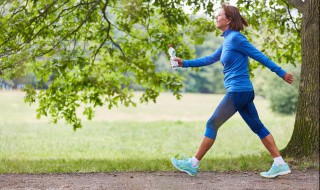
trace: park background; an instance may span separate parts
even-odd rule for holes
[[[162,93],[156,103],[139,104],[135,107],[120,106],[110,109],[106,106],[98,108],[95,112],[95,116],[90,122],[82,116],[83,128],[75,130],[63,121],[54,124],[50,123],[50,119],[43,117],[37,120],[36,115],[37,104],[30,106],[24,102],[25,93],[19,89],[27,84],[37,86],[38,81],[32,72],[25,76],[12,80],[2,80],[2,88],[0,92],[0,106],[1,110],[0,121],[0,173],[11,173],[82,172],[121,171],[154,171],[158,170],[169,171],[174,169],[170,164],[170,158],[175,156],[182,157],[192,156],[195,152],[202,139],[206,122],[224,96],[225,90],[223,84],[222,64],[219,62],[196,71],[191,69],[182,69],[171,71],[168,62],[168,57],[163,53],[154,62],[158,70],[165,70],[175,72],[184,77],[184,87],[182,91],[182,98],[178,101],[170,92]],[[277,144],[280,149],[284,148],[290,139],[293,130],[298,88],[299,66],[280,65],[285,69],[294,74],[296,80],[293,85],[289,85],[270,71],[261,65],[251,73],[256,95],[255,102],[261,119],[274,136]],[[231,170],[263,170],[269,167],[272,160],[263,146],[258,137],[254,134],[237,113],[220,128],[216,143],[206,156],[201,165],[202,170],[218,171]],[[213,52],[222,42],[221,37],[215,37],[212,33],[207,35],[203,45],[192,46],[196,57],[204,56]],[[135,85],[135,102],[139,102],[139,98],[144,89]],[[81,116],[82,109],[78,112]],[[293,161],[289,157],[287,161]]]
[[[169,160],[173,156],[189,156],[194,153],[202,137],[206,121],[222,98],[225,91],[223,87],[222,65],[218,63],[198,70],[186,69],[171,71],[168,63],[163,40],[179,40],[178,55],[185,55],[189,58],[208,55],[218,48],[222,41],[214,27],[200,19],[190,25],[192,30],[186,32],[198,46],[193,46],[182,38],[168,34],[178,28],[171,28],[186,21],[181,15],[175,15],[178,20],[172,19],[171,8],[165,13],[167,21],[162,28],[169,31],[154,36],[150,40],[153,44],[134,43],[131,47],[122,46],[133,39],[127,39],[115,29],[106,35],[101,29],[99,34],[112,42],[100,49],[104,42],[98,48],[94,42],[88,45],[96,48],[96,54],[100,51],[111,53],[107,57],[97,56],[91,52],[86,52],[86,47],[78,55],[79,60],[74,61],[73,50],[67,60],[54,59],[50,68],[47,64],[51,64],[50,59],[40,57],[29,65],[48,81],[39,81],[32,72],[22,77],[13,77],[25,68],[10,69],[12,65],[11,59],[5,59],[2,65],[4,76],[13,80],[0,79],[1,86],[4,90],[0,91],[1,107],[0,133],[1,143],[0,151],[1,169],[2,173],[29,172],[33,173],[50,172],[83,172],[132,170],[137,171],[172,170]],[[248,37],[260,50],[270,41],[271,48],[263,51],[289,72],[293,73],[296,81],[293,85],[286,84],[278,77],[255,62],[250,61],[250,69],[256,68],[251,74],[256,93],[256,104],[262,120],[274,135],[280,149],[286,146],[292,133],[294,123],[300,68],[300,44],[290,41],[291,48],[286,47],[287,32],[295,29],[294,34],[289,40],[295,39],[299,34],[295,21],[299,24],[301,20],[292,16],[293,25],[283,25],[277,30],[266,28],[253,20],[253,28],[260,30],[255,32],[249,28],[245,33],[254,33]],[[95,110],[95,116],[91,122],[82,117],[83,127],[75,130],[79,126],[76,120],[71,120],[73,127],[62,120],[56,125],[48,124],[48,118],[36,119],[36,109],[39,117],[48,110],[52,117],[56,116],[54,105],[46,109],[47,103],[39,110],[36,103],[30,107],[23,102],[24,93],[11,88],[23,89],[27,84],[29,95],[26,100],[32,103],[35,93],[30,86],[42,89],[49,88],[52,81],[57,81],[54,87],[48,90],[54,96],[47,95],[50,104],[59,99],[54,103],[64,103],[63,98],[70,98],[62,109],[64,113],[73,108],[71,95],[75,95],[82,86],[89,92],[96,91],[105,93],[102,82],[98,87],[91,86],[98,74],[107,75],[116,90],[107,95],[117,93],[126,98],[130,89],[134,89],[135,101],[139,102],[139,97],[145,90],[149,90],[145,97],[148,104],[138,104],[136,108],[115,106],[110,111],[107,105]],[[259,140],[249,129],[238,115],[226,123],[219,133],[219,140],[202,163],[202,170],[264,170],[269,167],[272,160],[267,154]],[[105,66],[132,70],[139,78],[126,81],[124,90],[116,88],[118,83],[126,78],[119,73],[101,73]],[[33,47],[38,47],[40,51],[42,46],[31,46],[29,50],[27,41],[47,32],[34,34],[21,32],[18,25],[24,21],[12,16],[17,24],[12,26],[11,35],[25,33],[26,40],[21,45],[27,44],[25,53],[29,55]],[[62,41],[62,46],[66,49],[55,55],[64,57],[70,51],[70,42],[74,42],[73,48],[82,48],[82,39],[96,41],[100,39],[90,36],[79,36],[80,44],[76,43],[78,39]],[[102,14],[109,28],[114,26],[109,21],[114,21],[112,15],[106,15],[107,1],[102,8]],[[153,52],[152,61],[145,59],[145,51],[140,51],[141,45],[146,45]],[[274,19],[286,9],[276,10],[277,6],[273,6],[275,13],[271,20],[266,19],[271,28],[274,28]],[[139,60],[124,59],[119,45],[134,58],[139,52]],[[49,45],[47,38],[40,38],[34,44]],[[196,30],[202,22],[209,26],[203,31]],[[87,63],[96,63],[97,70],[92,71]],[[183,96],[179,101],[172,96],[177,95],[177,88]],[[155,104],[151,102],[157,95],[158,89],[162,92]],[[70,28],[77,27],[77,23],[64,19],[66,24],[74,24]],[[216,33],[202,37],[206,30],[214,31]],[[54,31],[54,39],[65,33]],[[111,98],[110,104],[120,101],[115,96]],[[76,78],[78,70],[82,68],[81,77]],[[178,76],[182,77],[184,86],[180,88],[180,81]],[[13,58],[24,59],[24,54],[20,54]],[[132,61],[131,67],[126,67],[127,60]],[[132,32],[141,35],[138,27]],[[120,26],[125,28],[127,23],[119,22]],[[82,107],[78,111],[79,116],[86,107]],[[84,110],[90,118],[91,110]],[[89,54],[94,55],[92,60],[87,59]],[[286,158],[290,164],[295,161],[290,158]],[[12,58],[9,51],[4,57]],[[70,115],[66,114],[65,119],[73,119]],[[122,39],[116,44],[112,39]],[[119,9],[119,18],[124,18]],[[89,24],[84,30],[91,29]],[[288,4],[288,13],[292,13]],[[11,26],[9,20],[3,20]],[[98,24],[97,20],[92,23],[90,19],[91,24]],[[94,103],[99,103],[98,99],[94,99]],[[94,25],[98,30],[101,25]],[[103,63],[109,58],[111,62]],[[66,91],[58,91],[61,87]],[[163,23],[153,23],[162,26]],[[149,74],[154,77],[149,80]],[[154,6],[161,6],[155,2]],[[57,75],[49,76],[53,72]],[[8,52],[5,46],[4,53]],[[53,68],[52,72],[46,69]],[[284,64],[290,62],[291,66]],[[172,75],[167,75],[168,70]],[[193,34],[199,34],[196,38]],[[279,44],[275,41],[284,42]]]

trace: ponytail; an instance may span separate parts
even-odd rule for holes
[[[247,22],[241,15],[238,8],[234,6],[229,5],[225,3],[224,2],[221,6],[224,11],[227,18],[231,20],[229,27],[230,29],[239,31],[244,29],[244,26],[248,26],[248,24]]]
[[[241,16],[241,20],[243,25],[247,27],[248,25],[247,21]]]

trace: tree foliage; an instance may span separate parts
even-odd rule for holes
[[[40,0],[5,0],[0,2],[0,76],[7,79],[22,75],[31,70],[41,81],[46,81],[51,77],[55,78],[48,89],[37,91],[32,87],[26,88],[26,102],[33,103],[38,102],[37,116],[50,116],[55,123],[62,118],[73,125],[74,129],[81,127],[81,121],[76,113],[81,104],[85,104],[84,113],[90,120],[93,116],[93,107],[106,105],[111,108],[121,103],[127,106],[136,104],[133,100],[132,85],[139,85],[144,87],[145,91],[140,98],[141,102],[155,101],[162,90],[170,90],[177,98],[181,97],[179,91],[182,87],[182,78],[178,74],[162,70],[157,70],[152,60],[156,59],[161,52],[167,52],[168,44],[172,44],[176,47],[179,57],[187,59],[192,57],[192,52],[188,44],[198,44],[203,42],[205,33],[214,31],[218,36],[219,32],[215,27],[212,19],[192,17],[184,11],[183,7],[190,6],[194,14],[205,9],[205,14],[212,18],[215,13],[214,7],[223,1],[217,0],[212,1],[204,0],[191,0],[185,1],[175,0]],[[256,32],[248,33],[248,37],[253,40],[263,31],[266,35],[261,43],[262,51],[268,52],[279,63],[293,63],[300,62],[300,35],[300,16],[288,2],[282,0],[270,1],[254,1],[238,0],[238,6]]]
[[[187,92],[211,93],[224,93],[225,89],[224,85],[223,67],[220,61],[213,64],[213,66],[201,67],[197,73],[192,70],[183,70],[178,74],[184,77],[184,90]],[[195,53],[194,58],[199,57],[203,57],[211,54],[221,46],[223,39],[222,37],[218,37],[213,33],[209,33],[206,37],[204,42],[200,45],[195,45]]]
[[[287,65],[283,68],[293,75],[294,81],[291,85],[284,83],[281,78],[276,75],[270,75],[270,71],[266,71],[266,69],[256,69],[254,72],[255,76],[259,77],[254,77],[253,82],[256,96],[257,95],[265,97],[269,100],[270,104],[270,108],[275,112],[287,115],[296,113],[297,108],[298,96],[299,83],[300,79],[301,65],[297,65],[297,67],[291,65]]]

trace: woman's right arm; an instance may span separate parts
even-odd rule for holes
[[[191,60],[183,60],[179,58],[176,58],[174,59],[176,62],[177,60],[180,67],[200,67],[212,64],[220,60],[220,58],[222,50],[222,46],[218,49],[212,54],[208,56]]]

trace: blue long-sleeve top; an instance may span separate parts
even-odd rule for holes
[[[268,68],[273,72],[274,72],[281,78],[285,75],[286,71],[284,70],[262,53],[258,50],[247,40],[245,36],[238,31],[227,29],[229,30],[224,31],[222,35],[225,39],[221,47],[217,49],[214,53],[208,56],[201,58],[190,60],[183,60],[183,67],[199,67],[209,65],[214,63],[220,60],[223,66],[224,80],[224,86],[228,92],[250,91],[254,90],[250,79],[248,63],[248,57],[250,57],[266,66]]]

